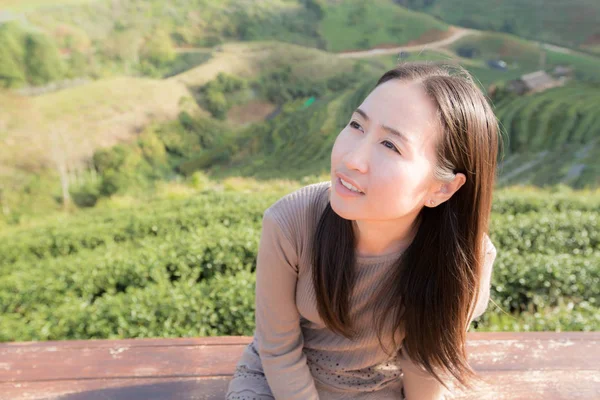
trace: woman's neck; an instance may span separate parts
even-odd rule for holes
[[[392,221],[364,220],[356,220],[352,221],[357,244],[355,248],[358,256],[366,256],[392,254],[407,248],[413,240],[418,230],[418,222],[414,216],[413,218],[397,219]]]

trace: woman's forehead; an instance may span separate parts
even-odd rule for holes
[[[391,111],[397,114],[410,114],[417,112],[421,115],[427,115],[432,114],[435,110],[431,100],[420,83],[410,81],[406,82],[395,79],[383,83],[376,87],[365,99],[363,103],[374,103],[384,111]]]
[[[432,101],[420,84],[413,82],[406,82],[398,80],[393,80],[382,83],[369,94],[358,108],[366,114],[371,122],[390,127],[409,136],[410,141],[415,144],[421,143],[436,131],[436,109]]]

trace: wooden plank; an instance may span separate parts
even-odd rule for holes
[[[186,400],[223,400],[230,376],[209,378],[188,378],[102,379],[68,380],[45,382],[0,383],[0,400],[165,400],[169,399]],[[552,400],[600,400],[600,379],[598,371],[567,371],[553,370],[551,371],[486,371],[481,374],[491,383],[483,384],[470,393],[455,392],[448,400],[531,400],[535,399]]]
[[[242,352],[252,338],[247,336],[223,337],[56,341],[40,342],[17,342],[0,344],[0,400],[65,399],[71,400],[82,399],[222,399],[227,383]],[[456,395],[453,399],[467,400],[476,399],[539,399],[600,399],[600,332],[497,332],[469,332],[467,349],[472,367],[488,380],[477,391]]]
[[[132,339],[107,343],[100,341],[79,341],[75,344],[67,342],[54,342],[54,346],[45,343],[20,345],[3,345],[0,350],[0,382],[22,382],[29,381],[104,378],[181,377],[198,377],[231,374],[246,345],[253,339],[248,336],[241,345],[239,340],[224,339],[231,344],[219,344],[219,340],[199,340],[196,345],[192,339]],[[538,369],[583,370],[597,368],[600,357],[600,340],[589,339],[581,335],[556,336],[535,334],[524,340],[510,339],[488,339],[486,335],[467,340],[467,349],[472,367],[478,370],[519,370]],[[55,368],[59,362],[62,368]]]
[[[447,400],[532,400],[536,399],[545,400],[600,400],[600,375],[598,370],[587,371],[535,370],[529,371],[483,371],[480,375],[489,382],[480,385],[474,390],[468,393],[456,392]]]
[[[26,382],[56,380],[102,378],[180,377],[203,377],[231,374],[246,345],[178,346],[172,347],[166,344],[161,346],[145,347],[136,346],[132,347],[120,346],[101,348],[96,347],[80,348],[45,347],[41,349],[30,347],[27,351],[0,355],[0,382]]]
[[[600,340],[600,331],[596,332],[572,332],[566,331],[568,332],[467,332],[468,341],[475,340],[515,340],[519,341],[536,340],[561,339],[578,340],[593,340],[595,341]]]
[[[200,378],[192,377],[190,378],[160,378],[138,379],[111,379],[67,380],[44,382],[0,383],[0,400],[117,400],[171,400],[223,400],[230,377],[216,377]]]
[[[544,370],[558,369],[563,370],[584,370],[593,369],[600,370],[600,338],[587,340],[583,339],[566,338],[559,336],[535,339],[533,337],[527,340],[505,339],[495,339],[487,340],[483,338],[467,341],[467,349],[470,364],[479,371],[486,370],[527,370],[531,369]]]
[[[206,346],[215,345],[242,344],[240,345],[249,344],[253,336],[218,336],[214,337],[176,338],[145,338],[123,339],[100,339],[78,340],[38,341],[10,342],[0,343],[0,354],[8,350],[18,348],[40,348],[51,347],[74,348],[102,348],[120,346],[134,347],[175,346],[206,345]]]
[[[252,336],[218,336],[216,337],[174,338],[146,338],[124,339],[101,339],[79,340],[39,341],[11,342],[0,343],[0,355],[4,351],[11,348],[28,347],[34,347],[38,348],[59,346],[66,348],[113,347],[119,345],[131,347],[142,347],[163,346],[168,343],[169,346],[210,345],[237,344],[247,344],[252,340]],[[558,339],[581,340],[600,340],[600,332],[467,332],[468,341],[486,340],[513,340],[520,341],[537,340]]]

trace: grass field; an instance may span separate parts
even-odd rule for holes
[[[507,34],[497,33],[481,33],[483,34],[464,37],[449,46],[450,49],[456,52],[460,47],[476,48],[479,52],[478,58],[486,60],[491,59],[501,59],[510,64],[518,64],[518,67],[524,69],[532,69],[537,67],[540,51],[539,46],[532,42],[524,40],[516,36]]]
[[[319,31],[325,40],[329,51],[336,52],[360,49],[366,49],[384,45],[393,45],[406,44],[428,34],[430,42],[436,37],[442,37],[448,26],[427,15],[416,13],[398,6],[387,0],[378,0],[367,3],[359,0],[352,0],[342,3],[335,3],[327,7],[324,18],[320,26]]]
[[[60,0],[56,1],[52,0],[0,0],[0,11],[5,10],[15,12],[27,12],[36,11],[41,9],[54,8],[62,6],[84,4],[99,0]]]
[[[37,170],[41,167],[53,166],[52,153],[48,151],[54,145],[64,149],[66,158],[75,164],[90,157],[96,148],[110,146],[120,142],[130,141],[140,129],[152,121],[166,120],[175,118],[181,109],[188,108],[199,111],[186,87],[177,81],[122,77],[97,81],[70,89],[29,98],[11,95],[12,108],[0,108],[0,126],[9,127],[0,134],[0,164],[17,165],[24,169]],[[180,103],[184,98],[190,98],[186,103]]]
[[[480,86],[482,90],[487,91],[490,84],[516,79],[526,73],[531,72],[531,69],[513,66],[509,70],[505,71],[490,68],[483,59],[479,58],[474,59],[464,58],[457,55],[446,49],[437,49],[435,50],[428,50],[421,52],[411,52],[408,56],[400,58],[395,55],[389,55],[372,57],[373,62],[378,62],[382,68],[391,68],[399,62],[407,61],[417,61],[438,62],[452,64],[459,64],[466,68],[473,76]]]
[[[351,60],[342,59],[333,54],[320,50],[291,44],[272,41],[262,42],[243,42],[229,43],[219,46],[218,50],[213,51],[212,59],[199,66],[169,79],[193,86],[201,85],[211,80],[220,72],[237,75],[246,78],[255,77],[259,75],[286,65],[291,66],[294,75],[303,78],[318,76],[324,78],[349,71],[355,62]]]
[[[507,32],[513,33],[522,37],[572,47],[581,47],[593,50],[592,44],[597,45],[598,36],[598,17],[600,13],[600,2],[593,0],[575,0],[566,2],[562,0],[534,0],[536,1],[508,0],[499,1],[493,0],[436,0],[425,2],[430,5],[426,7],[416,6],[417,9],[438,17],[448,23],[477,29]],[[418,4],[424,2],[414,2]]]
[[[129,141],[148,123],[175,118],[180,110],[186,108],[202,113],[193,101],[188,88],[200,86],[213,79],[219,72],[223,72],[248,78],[253,78],[286,65],[291,65],[294,75],[303,78],[311,78],[317,76],[322,79],[349,71],[356,62],[320,50],[276,42],[228,43],[213,51],[210,59],[198,67],[164,80],[157,80],[144,78],[120,77],[98,80],[84,85],[34,97],[26,97],[5,93],[0,95],[6,105],[0,111],[0,165],[20,167],[31,170],[54,165],[48,150],[53,134],[69,144],[69,158],[75,162],[90,157],[96,148]],[[187,97],[184,105],[179,102]]]

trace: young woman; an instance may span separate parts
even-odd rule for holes
[[[441,400],[455,382],[468,388],[476,376],[468,364],[465,349],[466,334],[472,320],[482,314],[488,305],[491,273],[497,251],[487,235],[499,142],[497,119],[482,93],[463,67],[422,63],[404,63],[385,73],[336,138],[331,155],[331,180],[309,185],[281,198],[265,211],[257,259],[256,280],[256,327],[253,340],[245,349],[227,389],[226,399],[280,399],[285,400],[376,399]]]

